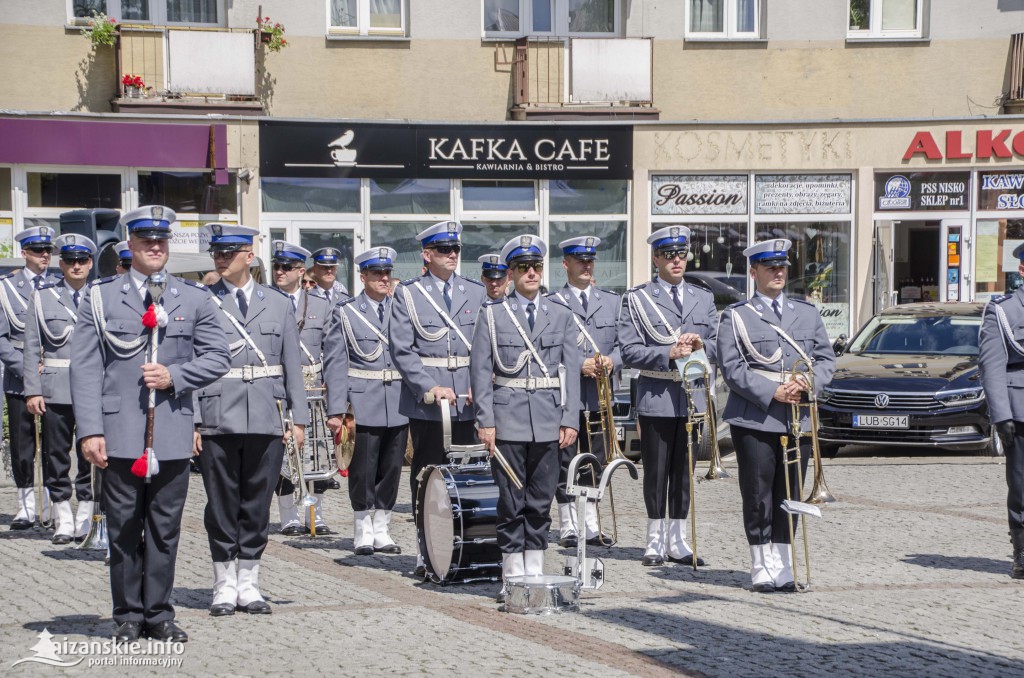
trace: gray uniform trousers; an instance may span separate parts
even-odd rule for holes
[[[110,545],[110,571],[114,623],[143,622],[152,625],[175,617],[170,601],[182,512],[188,488],[189,466],[193,444],[193,391],[219,378],[229,367],[227,343],[208,292],[171,275],[162,302],[170,320],[159,332],[158,362],[166,366],[173,381],[173,390],[157,391],[154,418],[154,449],[161,466],[149,483],[129,472],[133,462],[143,453],[149,393],[140,379],[141,366],[147,359],[146,349],[129,356],[113,351],[111,341],[124,342],[151,336],[140,321],[146,309],[128,274],[92,283],[81,303],[72,343],[71,389],[78,437],[104,435],[109,466],[104,475],[103,494]],[[104,331],[102,336],[93,315],[92,295],[102,295]]]
[[[495,427],[496,444],[524,486],[522,490],[515,488],[497,462],[492,460],[492,472],[499,490],[496,530],[498,547],[504,554],[546,549],[551,505],[557,484],[559,463],[558,442],[561,427],[576,429],[578,425],[579,378],[581,355],[575,344],[578,332],[570,310],[559,297],[537,297],[534,326],[530,329],[526,312],[517,295],[500,301],[489,301],[482,311],[473,336],[471,374],[478,427]],[[515,315],[521,328],[526,332],[551,378],[559,378],[559,365],[563,367],[563,388],[536,388],[502,385],[494,379],[542,377],[543,373],[512,320],[509,312]],[[525,352],[530,356],[519,370],[511,370]],[[488,315],[493,316],[493,334],[489,324]]]
[[[780,327],[813,361],[815,390],[818,394],[830,383],[835,367],[835,357],[818,310],[813,304],[785,297],[782,304],[782,320],[778,319],[770,307],[757,296],[749,301],[734,304],[723,312],[718,341],[718,358],[723,377],[731,390],[723,417],[730,425],[736,451],[745,530],[748,544],[789,543],[787,513],[780,508],[785,496],[785,471],[789,468],[791,488],[798,499],[801,495],[794,465],[784,466],[780,435],[790,435],[791,406],[774,400],[773,396],[781,382],[756,373],[752,369],[787,373],[801,357],[798,351],[778,334],[771,324]],[[763,356],[770,356],[780,350],[780,360],[770,365],[760,364],[738,340],[737,316],[741,318],[754,349]],[[801,447],[801,472],[804,476],[811,451],[809,438]],[[808,431],[810,423],[806,408],[801,408],[802,428]]]
[[[283,367],[283,375],[246,379],[226,376],[198,392],[200,425],[203,443],[200,465],[207,494],[207,504],[204,519],[213,561],[259,560],[267,544],[269,533],[269,507],[280,476],[284,451],[278,401],[293,412],[295,424],[308,425],[309,414],[301,367],[301,352],[291,299],[279,291],[256,283],[244,316],[236,303],[234,294],[222,280],[209,288],[221,301],[220,318],[221,326],[235,352],[230,367],[262,366],[260,359],[228,318],[227,313],[239,321],[270,367]]]
[[[688,516],[690,496],[689,470],[687,466],[688,448],[685,426],[688,416],[688,400],[682,382],[640,374],[638,378],[636,409],[644,474],[643,481],[645,506],[650,519],[671,519],[682,519]],[[683,282],[679,295],[682,311],[657,279],[632,289],[624,295],[618,325],[618,340],[624,366],[677,375],[676,362],[668,358],[673,342],[665,344],[656,340],[649,328],[662,337],[667,337],[671,330],[679,330],[680,334],[695,333],[703,340],[708,359],[713,365],[716,361],[716,338],[718,334],[718,315],[711,292]],[[696,412],[704,412],[707,406],[702,381],[695,384],[694,404]],[[659,310],[669,325],[662,322]]]
[[[1009,528],[1014,531],[1024,529],[1024,349],[1024,288],[1019,288],[1011,294],[992,299],[985,307],[979,341],[979,362],[992,425],[1012,420],[1015,425],[1015,444],[1004,451],[1006,456],[1007,508]],[[1000,316],[1005,317],[1008,327],[1001,326]]]

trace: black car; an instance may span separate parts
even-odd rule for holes
[[[835,377],[819,398],[819,442],[823,455],[834,455],[842,444],[878,444],[892,446],[925,446],[992,456],[1003,454],[997,436],[992,435],[978,364],[978,339],[983,303],[921,303],[891,307],[874,316],[839,354]]]

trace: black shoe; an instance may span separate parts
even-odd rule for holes
[[[399,545],[395,544],[391,544],[378,548],[374,546],[374,552],[388,554],[401,554],[401,549]]]
[[[27,519],[21,518],[17,519],[13,520],[9,527],[10,530],[18,530],[18,531],[31,529],[33,523]]]
[[[316,525],[316,536],[328,536],[336,534],[332,529],[325,525]],[[311,534],[310,529],[306,528],[305,532]]]
[[[154,640],[176,642],[182,643],[188,641],[188,636],[186,632],[180,628],[171,620],[167,620],[147,627],[145,632],[147,637]]]
[[[576,548],[578,545],[578,539],[577,535],[569,535],[565,537],[562,537],[559,541],[560,546],[564,548]]]
[[[417,577],[426,577],[425,565],[417,565],[414,570],[413,574]]]
[[[235,606],[228,603],[222,603],[220,604],[215,604],[210,607],[209,612],[210,616],[218,617],[235,615]]]
[[[83,537],[77,537],[77,535],[74,539],[75,544],[80,544],[84,543],[86,537],[82,536]]]
[[[281,534],[287,536],[293,537],[294,536],[301,536],[308,533],[308,530],[303,526],[297,523],[288,526],[281,529]]]
[[[659,566],[664,564],[664,559],[659,555],[644,555],[642,559],[642,565],[646,567],[655,566]]]
[[[73,537],[69,535],[55,534],[51,540],[52,544],[57,545],[65,545],[69,544],[73,541]]]
[[[355,555],[363,556],[370,555],[374,554],[374,548],[370,544],[365,546],[360,546],[355,548],[354,551]]]
[[[679,558],[675,558],[667,555],[666,560],[672,563],[693,567],[693,558],[692,554]],[[705,564],[705,561],[699,557],[697,559],[697,566],[702,568]]]
[[[1011,540],[1014,552],[1011,570],[1011,577],[1015,579],[1024,579],[1024,530],[1019,529],[1010,531]]]
[[[772,582],[763,583],[757,584],[752,585],[752,591],[759,593],[773,593],[777,590]]]
[[[503,606],[506,602],[506,592],[504,586],[498,593],[495,597],[495,602]]]
[[[328,489],[337,490],[341,489],[340,482],[335,478],[331,478],[326,484]]]
[[[198,474],[202,472],[199,464],[194,457],[190,459],[190,472]]]
[[[612,547],[615,543],[615,541],[610,535],[602,534],[601,535],[586,539],[587,545],[592,546]]]
[[[139,622],[125,622],[117,627],[114,636],[116,643],[126,643],[135,641],[140,637],[142,630],[142,624]]]
[[[236,606],[236,610],[249,614],[271,614],[272,610],[268,603],[262,600],[256,600],[244,606],[240,605]]]
[[[796,592],[796,587],[795,582],[788,582],[782,585],[774,587],[775,591],[780,592],[785,592],[787,593]]]

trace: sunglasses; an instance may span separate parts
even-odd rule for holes
[[[532,262],[530,263],[518,263],[513,266],[515,270],[520,273],[526,273],[532,269],[538,273],[542,272],[544,268],[543,262]]]
[[[215,251],[210,253],[213,259],[232,259],[243,250],[234,250],[232,251]]]
[[[272,266],[273,270],[277,270],[288,271],[296,270],[305,267],[301,264],[292,264],[278,263],[274,262]]]
[[[311,280],[304,280],[302,284],[306,287],[314,287],[318,284],[315,281]]]
[[[61,257],[61,261],[66,264],[70,266],[77,265],[84,265],[92,259],[89,257]]]
[[[36,254],[50,254],[54,251],[52,247],[28,247],[24,250]]]
[[[432,249],[441,255],[460,254],[461,250],[462,249],[460,245],[440,245],[433,248]]]
[[[677,258],[686,258],[689,252],[689,248],[680,248],[682,249],[662,250],[658,252],[658,256],[670,260]]]

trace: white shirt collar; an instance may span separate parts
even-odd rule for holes
[[[443,290],[446,281],[444,281],[434,275],[428,270],[427,275],[433,280],[440,290]],[[449,283],[453,283],[455,274],[454,271],[449,278],[447,282]]]
[[[147,277],[140,272],[133,268],[129,268],[129,275],[140,297],[144,300],[148,290],[146,286]]]
[[[539,290],[536,297],[532,300],[529,299],[520,294],[517,290],[513,294],[525,311],[527,304],[532,303],[535,305],[535,308],[539,307],[540,299],[540,295]]]
[[[683,291],[684,281],[679,281],[681,282],[674,286],[663,279],[659,275],[657,279],[659,283],[665,291],[671,295],[673,287],[677,289],[681,299],[681,296]]]
[[[755,296],[760,298],[770,309],[774,300],[758,291],[755,292]],[[782,308],[785,303],[785,297],[784,293],[780,293],[775,300],[778,301],[780,309]]]
[[[250,277],[246,284],[241,288],[248,304],[251,301],[252,294],[255,286],[255,282],[254,278]],[[236,296],[236,290],[239,288],[231,283],[222,277],[222,279],[229,292],[232,296]]]
[[[572,291],[578,301],[582,304],[582,296],[585,292],[588,296],[588,303],[589,303],[592,290],[592,286],[590,286],[584,290],[570,284],[568,284],[569,289]]]
[[[37,276],[38,278],[40,274],[36,274],[29,270],[27,266],[22,269],[23,275],[28,283],[34,285],[34,281]]]

